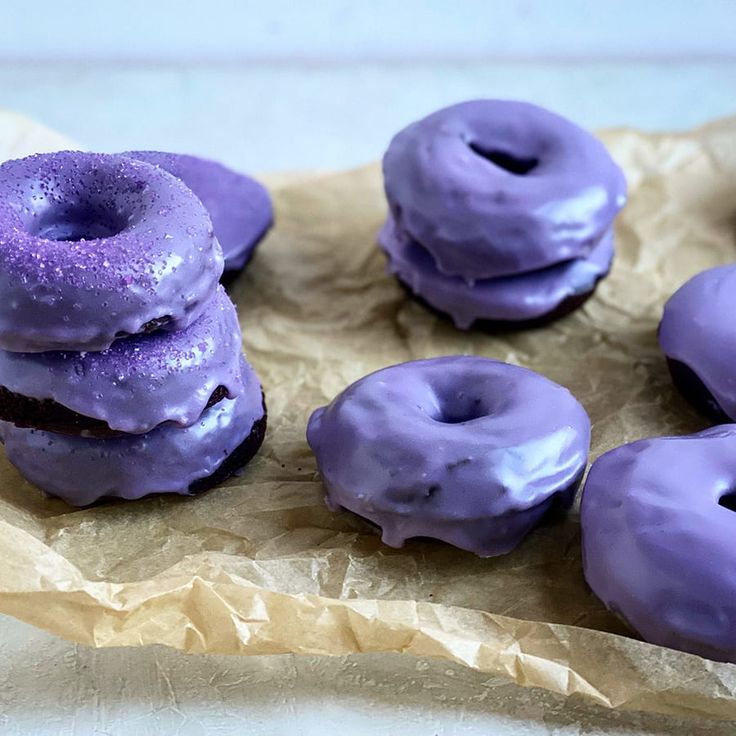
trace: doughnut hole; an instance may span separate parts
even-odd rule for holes
[[[55,203],[38,213],[27,226],[29,233],[44,240],[72,242],[112,237],[120,233],[128,226],[129,220],[128,214],[112,207],[108,202],[83,201],[75,203]]]
[[[449,390],[438,390],[437,395],[437,405],[432,417],[436,422],[444,424],[465,424],[491,415],[494,410],[487,399],[474,393],[467,393],[462,390],[453,391]]]
[[[536,157],[530,157],[519,155],[513,152],[494,148],[487,148],[476,142],[471,142],[467,144],[475,154],[488,161],[497,167],[511,174],[519,176],[527,175],[539,165],[539,159]]]
[[[110,160],[100,161],[83,159],[80,163],[64,159],[51,171],[39,170],[36,177],[23,182],[21,219],[24,229],[32,237],[47,241],[72,242],[113,238],[141,220],[152,205],[144,175],[129,165],[130,170],[124,170],[114,156]]]

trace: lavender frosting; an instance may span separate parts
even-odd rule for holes
[[[609,272],[614,253],[612,228],[606,231],[587,258],[576,259],[543,269],[518,275],[479,280],[471,286],[461,277],[446,276],[440,272],[430,254],[398,228],[390,216],[379,235],[379,243],[389,259],[389,270],[418,295],[435,308],[449,315],[459,329],[468,329],[477,320],[517,321],[533,319],[552,313],[565,299],[593,291],[598,281]]]
[[[733,503],[736,484],[736,425],[728,423],[690,436],[647,439],[628,444],[604,454],[592,466],[582,496],[581,514],[584,572],[589,585],[608,608],[619,614],[649,642],[724,661],[736,662],[736,593],[735,558],[736,516]]]
[[[385,544],[398,547],[411,537],[432,537],[484,556],[503,554],[514,548],[542,517],[556,498],[568,504],[586,465],[591,426],[585,410],[566,389],[527,369],[480,357],[452,356],[404,363],[372,373],[348,387],[327,406],[315,410],[308,423],[307,436],[326,488],[328,505],[335,510],[343,507],[381,526]]]
[[[124,155],[158,166],[180,179],[192,190],[203,203],[210,215],[216,236],[222,247],[225,260],[225,271],[241,270],[251,258],[256,247],[273,223],[273,210],[271,200],[266,188],[252,178],[238,173],[216,162],[189,155],[149,151],[131,151]]]
[[[0,167],[0,349],[33,353],[50,350],[104,350],[118,337],[139,332],[149,321],[166,319],[165,329],[182,330],[199,317],[208,299],[213,295],[223,268],[222,254],[204,206],[183,183],[158,167],[120,156],[66,151],[4,162]]]
[[[697,375],[716,400],[720,408],[732,419],[736,419],[736,327],[733,316],[736,311],[736,265],[726,265],[701,272],[685,283],[667,302],[659,329],[659,343],[667,357],[685,364]]]
[[[107,350],[100,352],[81,352],[14,353],[0,350],[0,385],[15,393],[39,400],[50,399],[79,414],[106,422],[111,429],[134,434],[144,434],[165,421],[187,426],[195,422],[203,411],[215,389],[223,385],[232,399],[243,391],[240,362],[241,350],[241,332],[234,306],[221,286],[200,318],[186,329],[176,332],[158,332],[117,341]]]
[[[255,422],[264,416],[261,386],[251,367],[243,360],[244,391],[234,400],[225,399],[208,409],[197,422],[186,428],[170,426],[160,427],[145,435],[108,439],[94,439],[61,435],[33,429],[20,429],[6,422],[0,422],[0,439],[4,443],[8,459],[31,482],[49,494],[58,497],[75,506],[86,506],[104,497],[115,497],[132,500],[154,493],[172,493],[187,495],[191,484],[212,475],[232,452],[246,440]]]
[[[588,258],[626,200],[626,184],[623,174],[600,141],[565,118],[528,103],[498,100],[476,100],[450,106],[408,126],[393,138],[383,160],[384,185],[391,212],[398,225],[431,253],[441,273],[460,276],[469,282],[541,269],[572,258]]]

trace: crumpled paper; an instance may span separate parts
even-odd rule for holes
[[[526,685],[584,697],[609,707],[736,719],[736,667],[643,643],[601,605],[583,582],[577,512],[535,531],[514,553],[484,560],[440,544],[412,541],[399,551],[383,546],[374,531],[351,514],[330,514],[304,434],[308,414],[365,373],[403,360],[454,353],[477,353],[528,366],[569,387],[589,411],[593,424],[592,459],[611,447],[645,436],[697,431],[706,425],[674,391],[654,335],[664,300],[687,278],[704,268],[734,260],[736,223],[736,118],[683,134],[653,135],[623,129],[602,134],[629,177],[630,201],[617,223],[617,254],[613,271],[582,310],[544,329],[495,336],[458,331],[408,298],[384,269],[384,259],[374,242],[385,211],[378,166],[274,186],[277,225],[232,291],[243,326],[245,351],[262,379],[268,401],[269,429],[262,451],[243,474],[215,490],[192,499],[161,497],[78,510],[43,496],[1,458],[0,467],[0,610],[71,640],[98,647],[164,644],[187,651],[238,654],[294,653],[327,655],[390,651],[449,660]],[[52,142],[27,128],[0,141],[2,157],[26,153],[29,141],[41,149]],[[8,118],[0,118],[0,131],[7,137]]]

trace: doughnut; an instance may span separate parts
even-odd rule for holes
[[[697,408],[716,422],[729,422],[736,419],[736,382],[733,377],[736,358],[736,329],[733,324],[733,315],[736,308],[736,265],[726,265],[701,272],[689,280],[672,295],[666,304],[658,332],[659,343],[666,356],[675,387]]]
[[[0,350],[0,419],[21,426],[69,434],[104,437],[123,433],[143,434],[166,422],[187,426],[195,422],[206,408],[221,400],[238,396],[243,390],[240,361],[241,351],[241,333],[235,307],[221,286],[200,318],[186,329],[175,332],[159,332],[118,340],[104,352],[78,352],[14,353]]]
[[[212,220],[215,235],[220,243],[225,258],[223,281],[228,282],[249,262],[257,245],[273,224],[273,209],[269,194],[265,187],[250,177],[238,173],[216,162],[194,156],[151,151],[133,151],[123,154],[160,167],[178,178],[195,193],[205,206]]]
[[[31,482],[49,494],[76,506],[86,506],[104,498],[138,499],[153,493],[170,493],[188,495],[208,489],[226,478],[251,459],[262,443],[266,424],[266,414],[261,387],[251,367],[243,360],[244,391],[234,399],[226,399],[207,409],[200,419],[189,427],[161,426],[146,434],[104,439],[69,436],[36,429],[19,428],[8,422],[0,422],[0,439],[4,444],[8,459]]]
[[[585,470],[590,439],[590,422],[583,408],[568,390],[530,370],[489,359],[470,356],[451,356],[402,363],[370,374],[345,389],[328,406],[317,409],[309,419],[307,437],[326,489],[328,506],[334,510],[346,509],[381,527],[385,544],[398,548],[409,538],[421,537],[437,539],[484,557],[512,551],[553,506],[568,507]]]
[[[572,260],[532,272],[477,281],[471,286],[462,277],[446,276],[439,272],[430,254],[398,228],[390,216],[379,234],[379,243],[389,260],[389,269],[408,290],[430,307],[449,317],[459,329],[467,329],[473,326],[494,330],[506,324],[516,327],[527,327],[548,322],[563,316],[579,306],[592,295],[599,281],[608,273],[613,257],[613,232],[609,229],[587,257]]]
[[[156,166],[115,155],[65,151],[9,161],[0,165],[0,349],[21,352],[40,352],[54,350],[101,351],[109,347],[116,338],[157,329],[181,330],[197,319],[214,293],[223,267],[222,252],[212,232],[212,223],[202,203],[182,182]]]
[[[582,495],[581,514],[584,577],[599,599],[650,643],[670,647],[716,660],[736,662],[736,579],[734,575],[736,522],[734,492],[736,485],[736,425],[730,423],[687,436],[644,439],[617,448],[601,456],[591,467]]]
[[[518,274],[545,268],[573,258],[588,258],[627,199],[625,177],[599,140],[564,118],[529,103],[498,100],[474,100],[444,108],[408,126],[393,138],[383,159],[384,186],[391,214],[397,225],[431,254],[440,273],[464,278],[468,282]]]

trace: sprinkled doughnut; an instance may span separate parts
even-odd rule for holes
[[[576,259],[534,271],[511,276],[478,280],[472,287],[461,277],[443,275],[438,270],[430,254],[398,228],[390,216],[379,234],[379,243],[389,260],[389,269],[416,297],[443,314],[449,316],[459,329],[467,329],[473,326],[494,330],[506,325],[517,327],[529,327],[542,324],[564,316],[579,306],[593,294],[598,283],[609,271],[614,251],[612,230],[608,231],[595,246],[588,257]]]
[[[101,439],[64,435],[36,429],[19,428],[7,422],[0,422],[0,440],[4,443],[7,457],[27,479],[51,495],[58,497],[75,506],[85,506],[107,497],[135,500],[154,493],[172,493],[187,495],[205,490],[222,481],[251,459],[262,443],[266,425],[266,415],[260,383],[251,367],[242,359],[243,392],[233,399],[224,399],[211,407],[190,427],[161,426],[146,434]]]
[[[52,350],[105,350],[117,338],[161,328],[175,330],[184,328],[197,319],[214,293],[223,267],[222,252],[212,232],[212,223],[201,201],[180,181],[160,168],[122,156],[65,151],[9,161],[0,165],[0,349],[31,353]]]
[[[160,167],[178,178],[195,193],[205,206],[211,218],[216,236],[223,250],[224,258],[224,269],[223,282],[227,282],[246,266],[253,254],[256,247],[273,223],[273,210],[271,200],[266,188],[252,178],[236,172],[216,162],[189,155],[149,151],[133,151],[123,154]]]
[[[728,422],[736,419],[736,383],[734,379],[736,360],[736,329],[732,318],[736,307],[736,265],[726,265],[701,272],[685,283],[666,303],[659,329],[659,343],[666,356],[674,383],[684,396],[702,412],[717,422]]]
[[[122,433],[143,434],[166,422],[187,426],[195,422],[206,408],[226,398],[234,398],[242,393],[241,360],[241,332],[234,306],[220,286],[200,318],[187,328],[177,332],[158,332],[117,341],[106,351],[81,353],[60,351],[41,353],[14,353],[0,350],[0,419],[20,426],[48,430],[66,434],[105,437]]]
[[[734,575],[736,522],[734,489],[736,485],[736,424],[726,424],[688,436],[644,439],[619,447],[601,456],[593,463],[582,494],[581,515],[584,572],[587,582],[606,606],[626,620],[646,641],[718,660],[736,662],[736,579]]]
[[[480,357],[453,356],[403,363],[366,376],[343,391],[328,406],[317,409],[309,420],[307,436],[326,488],[328,505],[335,510],[345,508],[382,527],[383,542],[396,548],[412,537],[432,537],[485,557],[507,553],[519,543],[554,504],[570,505],[586,465],[591,426],[585,410],[567,390],[531,370]]]
[[[463,277],[468,283],[537,270],[575,258],[588,258],[626,200],[625,178],[600,141],[571,122],[551,112],[528,103],[497,100],[476,100],[447,107],[405,128],[394,137],[383,159],[385,190],[391,213],[398,226],[431,254],[440,273]]]

